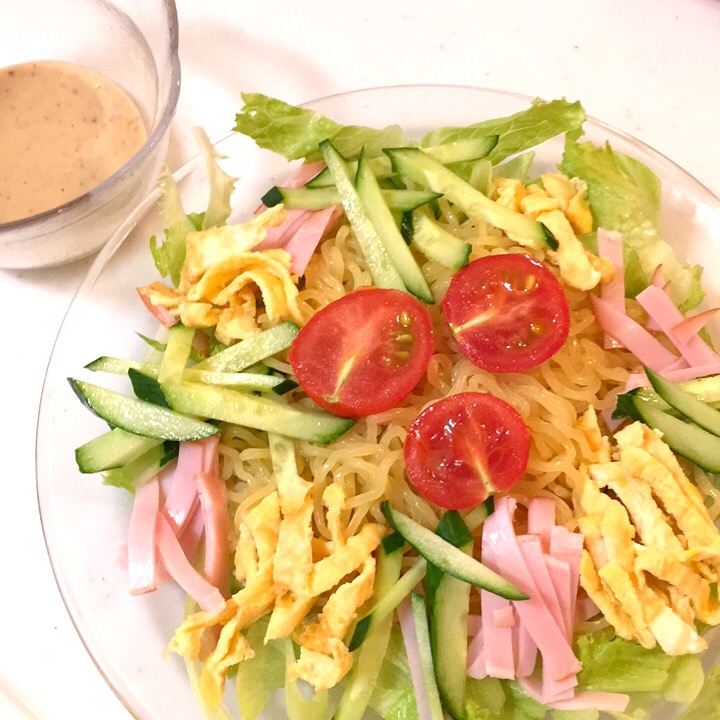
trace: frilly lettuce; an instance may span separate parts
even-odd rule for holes
[[[567,176],[580,178],[587,186],[587,194],[595,226],[617,231],[623,234],[626,295],[633,298],[648,285],[653,272],[658,265],[662,265],[665,279],[671,281],[670,292],[675,304],[684,312],[696,307],[704,297],[700,283],[702,267],[681,264],[671,246],[662,239],[660,224],[660,181],[644,164],[624,154],[613,151],[609,144],[599,147],[589,142],[579,142],[579,131],[567,134],[564,153],[559,168]]]
[[[648,649],[618,637],[612,637],[607,631],[579,636],[576,646],[577,654],[584,667],[578,675],[579,687],[590,690],[627,693],[647,693],[649,701],[660,698],[672,702],[687,703],[693,700],[702,686],[704,677],[701,663],[698,655],[669,656],[659,648]]]
[[[209,197],[207,209],[204,213],[185,213],[178,188],[172,175],[167,170],[162,174],[159,183],[162,200],[162,209],[166,227],[164,243],[159,244],[156,235],[150,238],[150,247],[156,267],[162,277],[169,277],[176,287],[179,283],[180,275],[185,259],[187,235],[194,231],[225,224],[231,212],[230,201],[236,179],[224,172],[217,162],[223,157],[219,155],[203,130],[197,128],[194,135],[201,149],[206,166],[209,186]]]
[[[270,150],[292,160],[304,158],[308,162],[323,158],[317,146],[321,141],[330,139],[338,151],[346,158],[355,158],[363,147],[369,156],[378,155],[383,148],[406,144],[401,128],[395,125],[380,130],[361,126],[343,126],[315,111],[294,106],[280,100],[257,93],[246,93],[242,95],[244,106],[237,115],[234,130],[252,138],[259,147]]]

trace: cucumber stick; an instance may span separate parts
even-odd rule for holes
[[[500,205],[491,200],[450,170],[417,148],[387,148],[383,151],[389,156],[396,172],[430,189],[443,194],[453,203],[463,209],[470,217],[483,220],[502,230],[513,240],[522,245],[540,248],[557,248],[557,243],[551,233],[540,223]]]
[[[286,381],[281,377],[276,375],[262,374],[258,372],[227,372],[208,370],[199,370],[195,367],[191,367],[184,370],[183,377],[185,381],[232,387],[238,389],[254,391],[279,390],[278,386]],[[117,374],[127,374],[130,370],[134,370],[145,375],[150,378],[158,379],[160,366],[156,364],[136,362],[108,356],[102,356],[86,366],[87,369],[97,372],[105,372]]]
[[[467,657],[468,617],[471,585],[446,574],[433,565],[429,565],[425,586],[433,585],[432,591],[428,593],[430,616],[430,635],[436,679],[443,705],[454,719],[463,720],[465,713],[465,701]],[[437,535],[461,550],[465,554],[471,556],[473,549],[473,537],[457,511],[449,511],[443,515],[436,530]]]
[[[424,598],[417,593],[412,593],[410,598],[412,615],[418,647],[420,664],[429,708],[430,720],[444,720],[443,710],[436,680],[426,611]]]
[[[81,473],[94,473],[121,467],[134,460],[149,450],[161,444],[162,440],[140,436],[117,427],[98,436],[76,449],[75,456],[77,465]]]
[[[377,600],[370,612],[361,619],[356,625],[348,646],[351,651],[356,650],[376,629],[386,618],[390,617],[399,604],[412,592],[425,575],[427,568],[427,561],[423,558],[418,558],[410,569],[405,572],[388,592]]]
[[[386,500],[381,506],[383,512],[390,525],[402,535],[408,543],[421,555],[445,573],[478,587],[511,600],[526,600],[527,596],[508,581],[469,555],[402,513],[392,508]]]
[[[311,211],[317,211],[333,205],[341,203],[340,195],[334,186],[318,188],[310,188],[274,187],[263,196],[262,200],[265,205],[269,207],[282,203],[286,209],[301,209]],[[437,199],[442,196],[438,193],[424,190],[390,189],[382,189],[382,198],[390,209],[404,212],[411,211]]]
[[[376,178],[384,179],[393,175],[392,165],[389,159],[385,154],[367,159]],[[328,167],[326,167],[312,179],[306,183],[304,187],[309,189],[326,187],[335,185],[334,179]],[[357,170],[357,160],[346,161],[350,173],[353,178]]]
[[[452,270],[458,270],[467,264],[471,251],[471,245],[453,235],[442,227],[426,213],[421,211],[417,211],[412,214],[405,227],[409,227],[410,238],[413,245],[428,258],[433,260]]]
[[[223,350],[195,365],[193,369],[229,372],[239,372],[252,366],[271,356],[289,348],[300,329],[297,325],[288,320],[271,328],[258,333]]]
[[[327,139],[319,144],[338,191],[346,214],[376,286],[382,288],[405,290],[405,284],[383,243],[375,226],[370,219],[354,185],[350,170],[346,162]]]
[[[352,671],[348,678],[341,698],[333,716],[333,720],[361,720],[371,698],[387,649],[390,638],[393,618],[389,615],[376,626],[376,631],[367,639],[354,658]],[[387,536],[381,544],[378,554],[377,567],[373,592],[374,597],[381,598],[387,595],[396,584],[400,576],[403,557],[404,541],[399,537],[399,543],[395,542],[392,536]]]
[[[70,378],[69,383],[82,402],[93,412],[111,425],[144,437],[179,441],[200,439],[214,435],[219,432],[217,427],[177,412],[82,381]]]
[[[663,378],[648,368],[644,368],[653,388],[660,398],[674,408],[692,422],[716,436],[720,436],[720,412],[690,392],[686,391],[680,386]]]
[[[632,399],[639,418],[652,428],[658,430],[662,433],[663,441],[675,452],[691,461],[701,468],[711,473],[720,473],[720,438],[713,434],[686,420],[678,418],[665,412],[653,403],[637,396]]]
[[[191,414],[215,420],[222,421],[323,444],[330,443],[354,425],[354,420],[338,417],[322,411],[308,410],[263,397],[244,394],[228,388],[192,383],[185,383],[181,385],[163,385],[162,389],[169,404],[176,412]]]
[[[355,185],[359,198],[370,220],[375,227],[389,257],[399,273],[408,291],[419,299],[430,304],[434,302],[433,295],[425,278],[411,251],[403,238],[392,214],[384,200],[380,187],[363,155],[359,159]]]
[[[169,329],[166,348],[160,364],[157,380],[161,383],[180,383],[190,355],[195,330],[178,323]]]

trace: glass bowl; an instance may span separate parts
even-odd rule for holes
[[[23,219],[0,223],[0,268],[32,268],[56,265],[83,257],[99,249],[152,188],[165,161],[171,121],[175,113],[180,87],[177,12],[172,0],[11,0],[3,6],[3,30],[8,40],[0,44],[0,68],[23,63],[48,60],[75,63],[100,74],[120,87],[135,102],[145,125],[147,138],[143,146],[122,166],[92,189],[60,206]]]
[[[142,357],[143,345],[135,333],[153,334],[156,325],[136,296],[135,287],[157,279],[148,248],[149,236],[162,232],[163,224],[156,190],[134,211],[98,256],[71,305],[56,342],[48,368],[40,408],[37,447],[37,486],[44,535],[57,582],[71,617],[96,666],[134,717],[143,720],[201,720],[204,716],[191,691],[181,657],[162,657],[168,642],[183,616],[184,594],[169,583],[153,594],[132,598],[127,591],[127,575],[116,558],[125,540],[131,504],[128,493],[103,486],[98,476],[82,476],[75,467],[73,449],[103,430],[103,424],[80,404],[65,380],[69,376],[82,377],[82,367],[98,356]],[[484,89],[440,86],[406,86],[364,90],[317,100],[307,105],[340,122],[380,126],[399,122],[411,138],[442,125],[463,125],[525,109],[532,98]],[[720,200],[675,164],[639,141],[591,119],[585,124],[586,134],[595,143],[609,141],[615,150],[628,153],[648,165],[662,180],[664,234],[684,258],[713,268],[720,260]],[[239,179],[234,197],[235,219],[248,219],[263,192],[288,173],[287,163],[238,134],[220,141],[217,149],[228,158],[223,166]],[[176,173],[187,211],[204,209],[207,196],[204,164],[197,157]],[[562,140],[544,144],[536,157],[537,170],[551,169],[562,153]],[[705,277],[710,304],[718,304],[720,277]],[[719,662],[717,643],[708,657],[708,662]]]

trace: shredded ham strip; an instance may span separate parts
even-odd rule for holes
[[[230,550],[229,545],[229,520],[227,510],[227,492],[225,484],[218,475],[203,471],[195,476],[199,496],[203,522],[205,529],[205,547],[204,574],[206,578],[214,587],[218,588],[225,597],[229,597],[228,558]]]
[[[201,608],[213,615],[219,614],[225,607],[225,599],[218,589],[212,585],[199,573],[192,566],[185,555],[180,544],[164,514],[158,513],[157,518],[157,546],[166,568],[175,581],[182,587],[184,591],[196,601]]]
[[[136,489],[128,533],[128,541],[126,554],[128,565],[129,583],[130,593],[134,595],[154,591],[157,586],[156,539],[156,518],[159,510],[160,498],[160,483],[157,476],[144,485]]]
[[[660,372],[675,361],[676,357],[642,326],[598,297],[591,296],[591,302],[596,319],[605,334],[615,339],[636,356],[641,363],[656,371]]]
[[[695,335],[686,340],[676,334],[673,329],[684,320],[682,313],[677,309],[667,294],[662,289],[650,284],[645,290],[638,294],[637,301],[653,319],[685,359],[690,366],[710,364],[720,362],[720,358],[699,336]]]

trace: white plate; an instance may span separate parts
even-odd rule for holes
[[[82,366],[101,355],[142,358],[143,344],[134,333],[154,334],[155,324],[138,299],[135,288],[158,278],[147,246],[150,235],[163,233],[157,191],[131,216],[97,258],[72,303],[59,334],[50,361],[41,402],[37,448],[38,495],[45,538],[60,591],[80,635],[101,673],[132,714],[140,720],[200,720],[204,717],[192,696],[181,657],[162,658],[166,645],[183,616],[183,594],[168,583],[151,596],[131,597],[127,590],[127,575],[118,562],[121,545],[125,542],[131,502],[127,492],[103,486],[99,476],[82,476],[76,469],[72,450],[105,429],[103,423],[82,407],[66,382],[67,376],[82,376]],[[484,89],[436,86],[408,86],[364,90],[318,100],[307,105],[342,123],[377,126],[399,123],[410,137],[418,137],[435,127],[468,124],[513,113],[529,106],[530,98]],[[720,201],[707,189],[668,159],[636,140],[593,120],[585,124],[586,136],[598,144],[609,140],[614,150],[630,154],[650,167],[662,180],[663,232],[682,258],[714,269],[720,258]],[[239,135],[225,139],[217,147],[228,159],[224,166],[239,179],[235,196],[235,219],[247,219],[262,193],[288,173],[287,163]],[[202,162],[196,158],[177,173],[187,211],[203,209],[206,201],[205,171]],[[562,153],[562,139],[542,145],[536,160],[536,170],[552,169]],[[704,283],[712,298],[720,297],[720,279],[707,272]]]

